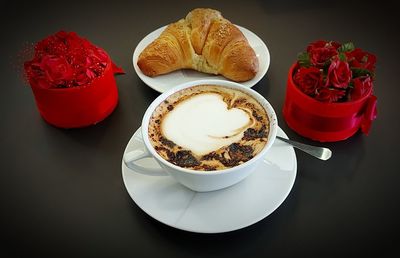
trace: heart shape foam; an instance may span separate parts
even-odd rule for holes
[[[204,93],[192,97],[180,103],[166,115],[161,125],[164,136],[178,145],[186,149],[190,150],[196,155],[205,155],[222,147],[227,146],[235,142],[239,142],[242,137],[245,130],[249,127],[251,120],[248,114],[244,110],[236,108],[228,109],[228,105],[223,100],[222,96],[216,93]]]

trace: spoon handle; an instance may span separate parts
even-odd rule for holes
[[[327,148],[309,145],[301,143],[291,140],[277,136],[275,137],[280,140],[290,144],[294,147],[303,151],[313,156],[322,160],[327,160],[332,156],[332,152],[331,150]]]

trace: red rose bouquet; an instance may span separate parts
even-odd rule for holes
[[[375,76],[375,69],[376,59],[375,55],[354,47],[353,43],[341,44],[337,42],[320,40],[310,44],[305,51],[299,54],[297,60],[289,70],[285,103],[283,111],[284,117],[289,126],[298,133],[309,138],[320,141],[336,141],[346,139],[352,135],[360,128],[363,133],[368,134],[373,120],[376,118],[376,98],[373,94],[373,83]]]
[[[48,37],[39,42],[35,45],[35,54],[33,60],[25,62],[24,66],[27,77],[30,82],[44,89],[53,88],[66,88],[90,84],[93,79],[102,75],[107,65],[108,56],[105,51],[92,44],[87,40],[78,36],[75,32],[67,32],[61,31]]]
[[[47,122],[59,127],[68,128],[81,127],[97,123],[109,115],[114,109],[118,100],[118,94],[114,77],[114,73],[123,73],[122,69],[115,66],[106,52],[93,44],[86,39],[80,37],[74,32],[68,32],[60,31],[43,39],[34,46],[34,55],[33,59],[24,63],[25,74],[31,86],[40,113]]]
[[[317,100],[324,102],[340,102],[353,101],[361,98],[367,94],[372,90],[374,77],[376,59],[375,55],[354,47],[353,43],[340,44],[336,42],[330,42],[321,40],[310,44],[307,48],[307,52],[303,52],[298,55],[298,68],[294,73],[294,82],[301,91]]]

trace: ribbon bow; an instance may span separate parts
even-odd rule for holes
[[[366,104],[366,106],[361,123],[361,130],[364,134],[368,135],[371,127],[372,121],[376,119],[377,115],[377,97],[373,95],[371,95],[368,100]]]

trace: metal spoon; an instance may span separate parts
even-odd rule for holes
[[[290,144],[294,147],[303,151],[319,159],[323,160],[327,160],[332,156],[332,152],[331,150],[327,148],[309,145],[301,143],[291,140],[286,139],[279,136],[276,136],[276,138],[280,140]]]

